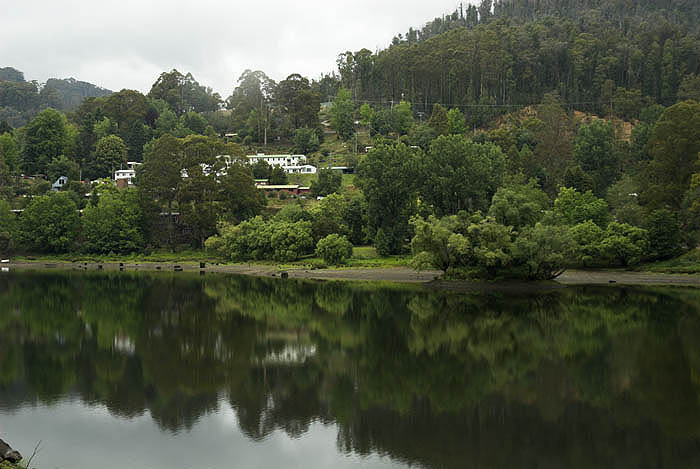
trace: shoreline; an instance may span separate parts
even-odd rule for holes
[[[297,279],[384,282],[419,284],[439,288],[462,290],[474,288],[524,288],[549,285],[549,287],[587,285],[640,285],[700,287],[700,274],[675,274],[623,271],[583,270],[568,270],[552,281],[546,282],[501,281],[497,282],[453,280],[440,280],[442,272],[433,270],[419,272],[407,267],[379,267],[324,269],[295,268],[281,269],[276,265],[254,264],[228,264],[224,265],[208,264],[203,268],[193,261],[173,262],[145,262],[141,263],[111,262],[98,263],[94,262],[39,261],[37,262],[13,262],[0,264],[2,269],[38,270],[118,271],[133,272],[190,272],[232,274],[274,278],[281,278],[285,273],[288,278]]]

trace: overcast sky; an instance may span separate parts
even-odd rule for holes
[[[237,79],[245,69],[262,70],[277,81],[292,73],[299,73],[310,78],[335,70],[335,60],[338,54],[347,50],[355,51],[365,47],[373,51],[387,46],[394,35],[406,32],[410,26],[417,27],[456,8],[460,0],[301,0],[295,1],[265,0],[60,0],[0,1],[0,66],[11,66],[24,72],[27,80],[45,81],[49,77],[64,78],[72,77],[114,90],[129,88],[147,92],[160,73],[175,68],[184,73],[191,72],[200,84],[210,86],[224,97],[230,94]]]

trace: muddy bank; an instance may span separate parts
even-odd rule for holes
[[[224,273],[265,277],[280,277],[284,275],[290,278],[324,280],[365,281],[379,281],[420,284],[429,284],[435,287],[454,289],[484,288],[486,286],[493,288],[530,288],[537,284],[518,282],[486,282],[446,281],[440,280],[441,271],[425,271],[419,272],[407,267],[377,268],[350,268],[313,270],[301,268],[293,268],[283,271],[274,265],[256,264],[215,265],[207,263],[203,268],[197,263],[65,263],[35,262],[37,263],[7,263],[0,266],[4,269],[30,270],[59,269],[63,270],[106,271],[142,271]],[[569,285],[595,285],[610,284],[633,285],[670,285],[700,287],[700,275],[668,274],[615,271],[592,271],[570,270],[564,273],[553,282],[538,282],[539,286],[546,285],[550,288]]]

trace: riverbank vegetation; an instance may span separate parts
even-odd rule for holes
[[[700,36],[678,12],[650,2],[621,21],[621,1],[611,0],[602,5],[584,2],[572,9],[554,0],[545,17],[528,1],[483,2],[396,38],[385,50],[341,53],[337,72],[312,81],[294,73],[277,84],[261,71],[245,71],[227,100],[177,70],[161,74],[147,95],[130,90],[87,99],[68,114],[47,107],[18,128],[0,122],[0,253],[5,255],[146,256],[162,251],[205,250],[199,257],[226,262],[302,262],[317,255],[327,264],[353,264],[348,246],[373,246],[380,256],[410,256],[414,268],[439,268],[452,277],[547,279],[570,267],[636,267],[652,261],[654,269],[678,268],[695,273],[700,222]],[[246,155],[261,152],[304,152],[319,169],[317,175],[295,175],[262,164],[248,165]],[[109,178],[129,161],[139,163],[134,187],[116,189]],[[254,182],[261,179],[277,185],[292,183],[310,187],[310,193],[267,191]],[[60,175],[68,179],[56,192],[49,189]],[[16,89],[20,75],[4,73],[0,86],[13,77]]]

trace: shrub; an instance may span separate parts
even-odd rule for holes
[[[646,230],[628,225],[615,222],[611,222],[606,229],[605,234],[599,245],[600,257],[610,265],[615,265],[630,266],[638,263],[648,254],[648,234]]]
[[[119,191],[105,191],[99,198],[97,205],[89,204],[83,211],[83,227],[84,247],[88,252],[99,253],[127,253],[141,250],[144,245],[144,235],[142,229],[142,214],[137,192],[133,190]]]
[[[346,259],[352,256],[352,245],[345,236],[343,236],[336,234],[330,234],[318,242],[316,250],[316,255],[324,260],[327,264],[334,265],[338,265],[344,263]]]
[[[33,199],[21,215],[19,235],[23,243],[30,249],[42,252],[66,252],[73,247],[80,228],[80,220],[76,206],[70,195],[64,192],[59,192],[46,196],[40,196]]]
[[[265,221],[262,217],[258,216],[237,225],[225,225],[219,228],[220,238],[216,236],[210,237],[204,245],[209,249],[218,253],[223,257],[234,260],[260,260],[293,261],[304,255],[312,253],[314,244],[311,234],[311,223],[307,221],[290,222],[282,220],[275,220]]]

